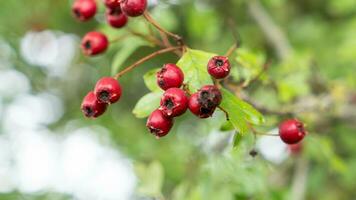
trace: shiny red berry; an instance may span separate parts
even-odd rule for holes
[[[228,57],[222,56],[215,56],[209,60],[208,65],[208,71],[210,75],[216,79],[221,79],[226,77],[229,75],[231,67],[230,68],[230,63],[228,59]]]
[[[99,54],[105,52],[108,47],[109,42],[108,41],[107,37],[103,34],[99,32],[89,32],[83,37],[81,45],[84,54],[90,56]]]
[[[94,118],[98,117],[104,113],[106,111],[107,105],[106,103],[99,102],[97,99],[95,94],[91,91],[85,96],[81,105],[81,109],[84,115],[89,118]]]
[[[123,11],[127,16],[134,17],[142,15],[146,9],[147,5],[147,0],[122,0],[121,7]]]
[[[165,64],[157,74],[157,83],[161,89],[166,90],[170,88],[178,88],[182,86],[184,80],[184,76],[183,72],[177,65],[173,64]]]
[[[220,91],[216,86],[210,85],[208,85],[203,87],[196,93],[195,93],[190,97],[188,106],[190,111],[197,116],[201,118],[207,118],[212,116],[217,106],[219,106],[222,100],[222,96]]]
[[[121,86],[117,80],[111,77],[103,77],[97,82],[95,87],[94,92],[98,100],[99,101],[104,103],[111,104],[116,102],[120,99],[122,92]]]
[[[176,117],[181,115],[185,113],[188,108],[188,98],[183,90],[178,88],[170,88],[164,93],[161,99],[159,110],[166,116],[169,117]]]
[[[149,117],[146,125],[150,132],[159,138],[164,136],[168,134],[171,129],[173,125],[173,121],[172,118],[169,118],[164,115],[161,111],[157,109],[158,110],[153,111]]]
[[[128,21],[128,17],[122,12],[120,7],[116,7],[118,8],[112,8],[114,9],[108,8],[106,12],[106,17],[108,24],[115,28],[121,28],[126,25]]]
[[[290,120],[286,120],[280,124],[279,129],[279,134],[282,141],[288,144],[295,144],[299,142],[303,139],[306,134],[303,123],[295,119],[288,119]]]
[[[116,8],[120,7],[120,4],[122,0],[104,0],[104,2],[107,8],[115,9]]]
[[[95,0],[75,0],[72,6],[72,11],[76,18],[81,21],[86,21],[90,19],[95,15],[97,10],[97,6]]]

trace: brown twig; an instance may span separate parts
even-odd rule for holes
[[[230,47],[225,55],[227,57],[231,56],[233,53],[238,47],[238,46],[236,43],[234,44]]]
[[[259,80],[259,79],[269,68],[271,64],[271,62],[269,61],[265,63],[262,68],[256,76],[252,79],[248,81],[243,81],[245,82],[241,83],[239,87],[241,88],[245,88],[250,85]]]
[[[116,79],[117,79],[128,72],[132,70],[136,67],[145,62],[159,55],[181,49],[183,47],[179,47],[175,46],[176,47],[171,47],[159,50],[141,59],[136,62],[118,73],[113,77]]]

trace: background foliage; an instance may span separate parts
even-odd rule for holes
[[[39,31],[47,29],[76,34],[80,37],[90,30],[98,29],[108,34],[111,39],[127,34],[126,30],[114,30],[103,23],[103,16],[99,15],[96,20],[83,24],[76,22],[70,14],[71,1],[39,0],[0,1],[0,39],[9,44],[15,51],[11,58],[15,69],[29,77],[34,94],[49,90],[56,91],[64,102],[64,113],[59,121],[49,126],[50,130],[63,130],[69,121],[76,120],[78,127],[100,125],[109,129],[110,139],[115,147],[133,160],[139,184],[134,198],[191,199],[208,199],[355,199],[356,177],[356,118],[356,2],[352,0],[302,0],[298,1],[276,0],[251,1],[233,0],[159,1],[158,5],[150,7],[153,16],[166,28],[182,35],[191,48],[223,55],[234,40],[232,32],[239,31],[243,42],[242,48],[237,51],[231,79],[237,83],[254,79],[268,59],[272,63],[268,71],[256,82],[239,92],[240,97],[252,104],[264,115],[265,123],[255,128],[266,132],[275,128],[280,121],[292,115],[298,117],[308,125],[309,134],[304,143],[303,153],[296,157],[292,156],[280,163],[273,163],[260,156],[252,158],[248,152],[255,148],[253,134],[236,135],[224,121],[224,113],[218,112],[212,119],[200,120],[188,113],[177,121],[171,134],[163,139],[157,140],[146,131],[144,118],[158,100],[160,91],[152,83],[152,74],[166,62],[178,62],[176,55],[165,55],[148,62],[120,80],[125,90],[121,102],[113,107],[101,118],[95,121],[84,119],[79,109],[82,98],[93,86],[100,77],[114,73],[157,48],[132,35],[113,44],[105,55],[87,59],[78,53],[65,77],[48,77],[46,70],[31,67],[20,55],[20,41],[28,30]],[[37,194],[25,194],[16,191],[8,193],[0,193],[0,199],[72,199],[65,195],[48,192]],[[145,33],[148,29],[141,19],[132,19],[129,25],[131,29]],[[242,118],[261,124],[261,118],[253,119],[236,109],[232,121],[240,122]],[[180,65],[191,69],[190,60],[181,59]],[[224,102],[224,107],[241,102]],[[12,101],[3,97],[3,102]],[[143,100],[136,104],[143,95]]]

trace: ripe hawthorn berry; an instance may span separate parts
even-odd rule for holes
[[[295,144],[299,142],[303,139],[306,134],[303,123],[302,123],[296,119],[289,119],[282,122],[279,127],[279,133],[281,140],[287,144]]]
[[[150,132],[156,136],[158,138],[162,137],[168,134],[171,129],[173,125],[173,119],[171,118],[166,117],[161,111],[157,109],[158,110],[153,111],[149,117],[146,125]]]
[[[142,15],[146,9],[147,5],[147,0],[122,0],[121,3],[121,7],[124,13],[128,16],[132,17],[136,17]]]
[[[104,2],[107,8],[114,9],[120,7],[120,4],[122,0],[104,0]]]
[[[95,0],[75,0],[72,6],[72,11],[76,18],[81,21],[86,21],[90,19],[95,15],[97,10],[97,6]]]
[[[81,45],[84,54],[90,56],[99,54],[105,52],[108,47],[109,42],[107,38],[104,34],[99,32],[94,31],[88,33],[83,37]]]
[[[88,93],[84,98],[81,105],[81,109],[84,115],[89,118],[94,118],[98,117],[104,113],[106,111],[107,105],[106,103],[99,102],[94,93],[92,91]]]
[[[193,94],[190,98],[189,101],[188,106],[191,112],[200,118],[207,118],[212,116],[217,106],[219,106],[222,100],[222,96],[220,91],[216,86],[212,85],[209,85],[202,87],[198,92]]]
[[[221,79],[226,77],[229,75],[231,67],[230,68],[230,63],[228,59],[228,57],[222,56],[215,56],[209,60],[207,68],[208,68],[208,73],[213,77],[216,79]]]
[[[117,80],[111,77],[103,77],[97,82],[95,87],[94,92],[98,101],[105,103],[110,104],[117,102],[120,99],[122,92],[121,86]]]
[[[116,28],[121,28],[126,25],[128,21],[128,17],[122,12],[120,7],[115,7],[117,8],[107,8],[106,15],[106,19],[109,25]]]
[[[176,65],[174,64],[165,64],[157,74],[156,76],[157,78],[157,83],[161,89],[166,90],[170,88],[178,88],[182,86],[184,79],[184,75],[183,71]]]
[[[178,88],[170,88],[164,93],[161,99],[159,110],[166,116],[169,117],[176,117],[181,115],[185,113],[188,108],[188,98],[183,90]]]

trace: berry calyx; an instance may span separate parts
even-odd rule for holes
[[[128,16],[132,17],[136,17],[142,15],[146,9],[147,5],[147,0],[122,0],[121,5],[121,7],[124,13]]]
[[[229,75],[231,67],[229,62],[228,57],[222,56],[214,56],[214,57],[210,59],[207,66],[209,74],[216,79],[221,79],[225,78]]]
[[[196,93],[195,93],[190,97],[188,105],[190,111],[194,114],[200,118],[207,118],[212,116],[217,106],[219,106],[222,100],[222,96],[220,91],[216,86],[212,85],[208,85],[203,87]]]
[[[170,88],[178,88],[182,86],[184,80],[184,76],[183,72],[177,65],[173,64],[165,64],[157,74],[156,76],[157,78],[157,83],[161,89],[166,90]]]
[[[100,102],[110,104],[115,103],[120,99],[122,92],[121,86],[117,80],[111,77],[103,77],[105,78],[101,78],[96,84],[94,91],[96,97]]]
[[[106,111],[107,105],[106,103],[99,102],[97,99],[95,94],[92,91],[88,93],[84,98],[81,105],[81,109],[84,115],[89,118],[94,118],[98,117],[104,113]]]
[[[109,42],[106,36],[103,34],[102,33],[93,31],[88,33],[83,37],[81,45],[84,54],[90,56],[99,54],[105,52],[108,46]]]
[[[121,0],[104,0],[104,3],[108,9],[109,8],[114,9],[120,7]]]
[[[181,115],[185,113],[188,108],[188,98],[183,90],[178,88],[169,88],[163,95],[161,99],[159,110],[166,116],[169,117],[176,117]]]
[[[158,138],[162,137],[168,134],[171,129],[173,125],[173,121],[172,118],[169,118],[164,115],[161,111],[157,109],[158,110],[153,111],[149,117],[146,125],[150,132],[153,134]]]
[[[108,24],[109,24],[113,27],[117,28],[121,28],[126,25],[128,21],[128,17],[122,12],[120,7],[115,7],[117,8],[108,8],[106,12],[106,17]]]
[[[303,123],[302,123],[296,119],[288,119],[281,123],[279,127],[279,134],[282,141],[288,144],[295,144],[299,142],[303,139],[306,134]]]
[[[86,21],[92,18],[96,14],[97,8],[96,2],[93,0],[75,0],[72,6],[72,11],[76,18],[81,21]]]

